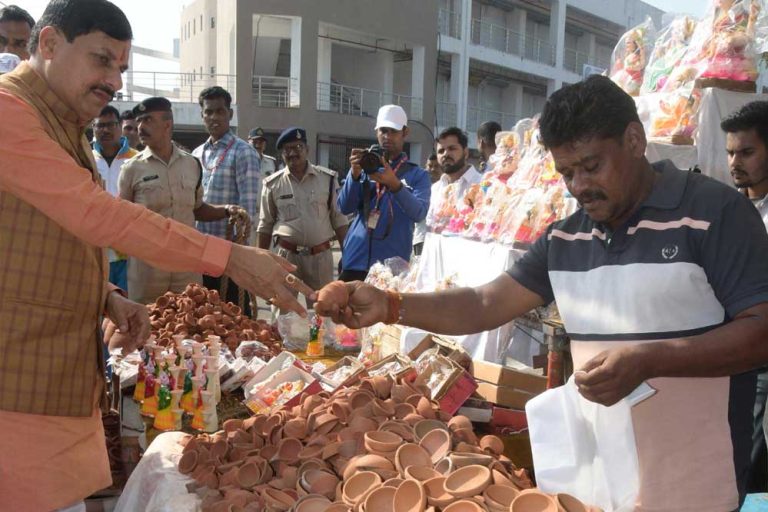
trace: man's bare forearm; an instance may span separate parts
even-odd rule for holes
[[[503,274],[492,282],[477,288],[461,288],[423,294],[404,294],[402,304],[402,324],[441,334],[456,335],[478,333],[496,328],[518,317],[544,303],[543,299],[523,286],[506,274]]]

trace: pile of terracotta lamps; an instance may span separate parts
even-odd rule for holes
[[[256,355],[266,360],[282,351],[279,333],[264,320],[253,320],[243,314],[239,306],[221,300],[218,290],[210,290],[200,285],[192,283],[186,286],[185,291],[179,294],[168,292],[156,299],[155,303],[148,305],[152,332],[160,346],[169,345],[175,334],[201,342],[210,335],[217,335],[233,352],[241,341],[260,341],[270,350]]]
[[[188,487],[202,497],[202,512],[266,511],[271,512],[414,512],[431,511],[456,512],[596,512],[568,495],[551,496],[533,488],[525,470],[516,468],[503,454],[504,445],[497,436],[487,435],[478,439],[467,417],[447,415],[429,398],[426,387],[378,376],[365,379],[357,386],[339,389],[332,396],[326,393],[304,396],[301,403],[291,409],[241,420],[227,420],[218,433],[187,438],[177,469],[195,480]]]

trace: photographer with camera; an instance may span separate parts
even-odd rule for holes
[[[345,281],[364,280],[372,263],[397,256],[408,262],[411,254],[414,225],[425,218],[429,207],[431,182],[428,173],[416,164],[408,161],[408,156],[402,151],[408,132],[406,112],[398,105],[384,105],[379,110],[375,127],[378,144],[367,149],[353,149],[350,158],[351,169],[337,200],[340,211],[345,214],[357,213],[345,239],[340,279]]]

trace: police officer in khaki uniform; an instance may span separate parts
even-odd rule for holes
[[[155,212],[193,227],[196,221],[207,221],[220,220],[238,212],[239,206],[218,206],[210,205],[202,201],[201,170],[199,161],[190,154],[179,149],[172,141],[173,125],[173,116],[171,104],[166,98],[152,97],[144,100],[134,108],[140,139],[146,147],[142,152],[127,161],[121,169],[118,188],[121,199],[141,204]],[[202,283],[202,275],[193,273],[172,273],[152,267],[135,258],[130,258],[128,268],[128,290],[130,299],[143,303],[151,303],[167,291],[181,293],[189,282]]]
[[[342,245],[348,226],[348,219],[337,209],[336,202],[338,184],[335,171],[311,164],[308,160],[308,149],[305,129],[291,127],[282,132],[277,142],[277,146],[287,167],[264,179],[263,184],[258,232],[258,247],[269,250],[273,241],[277,253],[299,267],[295,274],[316,291],[333,280],[333,261],[331,243],[334,238]]]
[[[260,126],[249,131],[248,141],[258,153],[260,158],[260,169],[263,179],[271,175],[277,170],[277,162],[275,158],[265,153],[267,142],[264,131]]]

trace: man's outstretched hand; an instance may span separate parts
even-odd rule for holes
[[[346,304],[341,303],[337,300],[320,300],[315,305],[315,310],[318,315],[330,317],[336,323],[341,323],[350,328],[357,329],[370,326],[388,319],[388,301],[386,292],[366,283],[359,281],[354,282],[345,283],[348,293],[348,300]],[[322,289],[317,295],[323,296]]]

